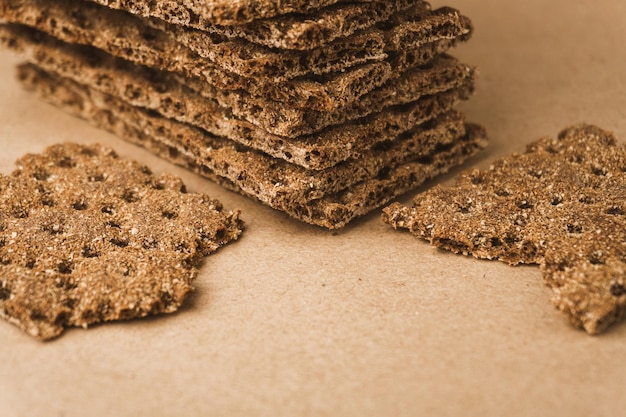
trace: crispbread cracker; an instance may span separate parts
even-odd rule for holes
[[[344,70],[354,65],[371,61],[381,61],[387,59],[395,67],[406,67],[418,62],[415,58],[407,58],[407,54],[426,44],[441,40],[466,40],[471,34],[471,22],[452,8],[441,8],[433,11],[422,6],[408,9],[393,15],[389,21],[369,29],[305,51],[296,51],[263,47],[237,38],[227,40],[218,35],[169,24],[158,20],[145,22],[148,27],[152,27],[166,33],[202,57],[216,63],[226,70],[248,78],[268,79],[275,83],[302,76],[321,75]]]
[[[437,147],[444,146],[465,135],[465,117],[459,112],[451,111],[430,122],[403,133],[397,138],[377,145],[356,155],[340,164],[323,170],[310,170],[270,157],[263,153],[236,144],[224,138],[217,137],[195,127],[174,121],[132,106],[119,99],[42,71],[31,65],[20,67],[20,78],[25,85],[40,88],[44,95],[53,96],[56,100],[74,103],[85,119],[95,119],[104,111],[114,114],[119,121],[151,136],[176,150],[206,162],[217,174],[241,183],[242,187],[273,207],[280,207],[319,198],[326,194],[337,192],[356,183],[409,160],[428,155]]]
[[[348,37],[358,31],[363,31],[376,24],[385,22],[394,14],[412,7],[424,9],[429,9],[430,5],[426,1],[414,0],[386,0],[382,1],[357,2],[333,5],[307,15],[293,14],[282,16],[276,19],[269,19],[257,20],[244,25],[212,25],[199,30],[205,32],[215,33],[232,38],[241,38],[253,43],[264,45],[272,48],[304,50],[311,50],[328,44],[338,39]]]
[[[162,22],[166,22],[170,25],[182,28],[194,28],[195,31],[226,36],[233,39],[244,39],[250,42],[273,48],[303,50],[309,50],[326,45],[338,39],[348,37],[356,32],[365,30],[378,23],[386,21],[393,14],[411,7],[418,7],[424,9],[431,8],[427,2],[418,0],[380,1],[354,2],[336,4],[305,15],[301,14],[290,14],[271,19],[256,20],[247,24],[231,25],[221,25],[216,22],[206,25],[193,24],[181,25],[165,17],[149,17],[155,15],[150,13],[135,13],[158,25]],[[111,7],[116,9],[120,7]]]
[[[424,127],[394,143],[386,144],[382,148],[339,167],[317,172],[308,170],[233,144],[222,138],[215,138],[200,130],[141,110],[72,82],[48,75],[32,66],[20,66],[22,81],[27,87],[34,89],[47,100],[104,128],[112,131],[128,140],[148,148],[165,158],[187,167],[304,221],[330,228],[342,227],[355,217],[366,213],[383,204],[394,196],[420,184],[427,179],[461,162],[484,145],[484,131],[472,126],[464,138],[458,137],[466,130],[455,117],[441,120],[439,126]],[[404,162],[411,154],[418,162]]]
[[[344,2],[349,0],[245,0],[241,1],[223,0],[202,1],[194,0],[162,0],[157,3],[149,0],[89,0],[109,7],[127,11],[135,14],[162,18],[176,24],[203,27],[218,24],[225,25],[240,24],[259,19],[263,19],[290,13],[309,13],[320,8],[330,5]]]
[[[430,65],[406,74],[387,85],[364,96],[361,101],[336,113],[305,112],[299,109],[287,109],[278,103],[266,101],[254,107],[259,109],[258,114],[249,114],[250,105],[245,101],[246,96],[217,94],[218,99],[207,97],[209,93],[205,91],[203,96],[188,88],[166,73],[148,70],[90,48],[67,44],[29,29],[0,25],[0,43],[19,52],[30,61],[47,70],[72,79],[83,85],[89,85],[105,93],[119,97],[134,105],[155,110],[168,117],[198,126],[218,136],[224,136],[251,147],[309,168],[320,169],[334,165],[354,153],[399,134],[446,111],[459,101],[470,96],[474,87],[475,70],[449,57],[439,57]],[[337,125],[345,120],[359,118],[348,125]],[[311,134],[291,136],[304,131]],[[322,130],[327,124],[336,126]],[[222,107],[221,103],[235,107]],[[391,106],[399,103],[403,106]]]
[[[384,31],[373,30],[343,39],[328,46],[305,52],[277,50],[257,45],[241,39],[228,39],[223,36],[170,24],[160,20],[147,20],[92,4],[74,0],[58,0],[52,5],[46,0],[7,0],[0,7],[0,15],[12,21],[37,26],[58,36],[63,31],[72,33],[64,35],[67,40],[78,43],[92,43],[88,40],[100,35],[93,30],[113,31],[115,36],[107,42],[123,50],[130,40],[119,38],[142,39],[135,42],[138,55],[134,61],[140,61],[142,53],[150,53],[154,57],[155,48],[162,54],[181,52],[180,43],[199,55],[185,54],[190,61],[198,61],[188,64],[199,69],[203,68],[218,75],[229,76],[225,71],[232,72],[247,78],[263,78],[274,82],[283,81],[301,75],[319,74],[342,70],[351,66],[373,60],[379,61],[385,58]],[[422,7],[421,15],[426,15],[430,12]],[[146,41],[155,46],[145,46]],[[219,67],[212,70],[211,64]],[[203,61],[208,61],[208,65],[204,65]],[[45,25],[46,20],[51,23]]]
[[[433,245],[459,253],[470,254],[481,258],[498,259],[511,263],[537,263],[541,265],[545,280],[555,293],[553,301],[575,326],[583,328],[591,334],[600,333],[613,323],[622,320],[626,312],[626,292],[624,286],[626,267],[626,147],[617,145],[614,135],[594,126],[578,125],[565,130],[555,139],[545,138],[530,144],[525,154],[516,154],[496,161],[488,171],[472,170],[461,175],[453,188],[437,187],[415,197],[411,208],[395,203],[384,210],[384,220],[395,227],[410,229],[412,233],[429,240]]]
[[[186,193],[181,179],[168,174],[154,176],[148,168],[135,162],[119,159],[111,149],[98,145],[85,146],[67,143],[50,147],[41,154],[24,156],[16,162],[17,168],[10,176],[0,176],[0,315],[33,336],[43,339],[55,338],[68,326],[87,326],[94,323],[176,311],[189,291],[200,259],[227,242],[238,238],[242,228],[236,212],[225,212],[219,202],[205,195]]]
[[[42,0],[11,0],[12,5],[0,6],[0,16],[9,21],[34,27],[67,42],[92,45],[116,56],[144,65],[199,79],[213,88],[225,90],[244,90],[250,94],[283,102],[289,106],[320,110],[332,110],[351,102],[375,88],[398,76],[405,70],[427,62],[434,56],[453,46],[459,40],[466,40],[470,27],[457,12],[433,13],[431,23],[430,18],[407,23],[408,27],[402,26],[398,33],[392,33],[386,42],[398,49],[386,60],[377,60],[315,77],[307,76],[279,82],[268,77],[253,77],[243,76],[229,70],[242,64],[228,63],[238,55],[234,52],[242,48],[224,46],[226,52],[216,53],[213,60],[203,58],[166,33],[148,26],[141,20],[127,14],[113,15],[115,11],[93,5],[96,9],[62,4],[58,2],[38,4]],[[256,65],[264,65],[267,60],[260,56]],[[372,58],[382,59],[389,54],[378,55]],[[24,3],[33,3],[32,7],[20,6]],[[282,65],[278,65],[277,74],[281,74]],[[363,55],[363,50],[359,49],[356,55]],[[240,73],[246,74],[245,66]],[[247,57],[253,61],[256,57]]]

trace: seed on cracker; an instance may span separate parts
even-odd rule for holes
[[[86,146],[68,143],[50,147],[41,154],[24,156],[16,162],[17,168],[10,176],[0,176],[0,315],[33,336],[42,339],[55,338],[68,326],[87,326],[94,323],[172,312],[179,308],[192,286],[199,261],[206,255],[241,235],[241,223],[236,212],[225,212],[218,201],[201,194],[187,193],[181,179],[168,174],[156,176],[146,167],[135,162],[119,159],[111,149],[98,145]]]
[[[595,126],[579,125],[563,130],[556,139],[544,138],[529,145],[525,153],[513,155],[496,161],[487,171],[474,170],[462,173],[454,187],[448,188],[439,186],[415,197],[410,208],[395,202],[384,210],[383,220],[396,228],[405,228],[441,248],[481,258],[499,259],[512,264],[525,263],[540,264],[547,284],[554,292],[553,303],[567,315],[570,322],[592,334],[600,333],[610,325],[623,319],[626,313],[626,292],[624,284],[626,277],[626,146],[617,144],[614,135]]]

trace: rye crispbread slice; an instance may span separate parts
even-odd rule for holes
[[[460,175],[454,188],[437,187],[415,197],[411,208],[395,203],[384,209],[384,220],[396,228],[406,228],[416,235],[425,238],[437,247],[482,258],[499,259],[512,264],[523,263],[540,263],[547,284],[555,293],[553,300],[558,309],[566,313],[571,323],[593,335],[602,332],[610,325],[623,319],[626,312],[626,293],[624,285],[626,266],[626,146],[617,144],[613,134],[591,125],[577,125],[561,132],[556,139],[544,138],[529,145],[526,152],[499,159],[486,171],[472,170]]]
[[[370,62],[315,77],[309,76],[278,82],[268,77],[252,77],[242,76],[223,68],[220,63],[232,69],[240,64],[227,62],[235,56],[230,53],[216,53],[214,61],[204,58],[163,32],[147,26],[145,22],[130,15],[117,12],[118,16],[111,16],[115,11],[93,5],[96,9],[81,7],[73,2],[67,5],[63,4],[66,0],[51,3],[40,0],[7,0],[12,3],[0,8],[0,16],[6,20],[34,27],[67,42],[92,45],[116,56],[144,65],[199,79],[215,88],[225,90],[244,90],[251,94],[283,102],[288,106],[324,110],[332,110],[355,100],[366,93],[401,74],[405,70],[427,62],[435,55],[444,51],[460,40],[468,39],[470,29],[467,22],[454,11],[432,16],[440,23],[435,24],[428,19],[410,23],[407,27],[389,37],[389,44],[398,45],[398,51],[389,59]],[[263,65],[267,62],[262,56],[256,65]],[[278,65],[278,75],[282,72],[284,66]],[[21,6],[25,3],[34,3],[32,7]],[[357,55],[363,56],[363,51],[359,48]],[[378,54],[378,59],[386,56]],[[233,50],[226,46],[224,50]]]
[[[196,31],[220,35],[233,39],[237,38],[272,48],[303,50],[310,50],[330,43],[338,39],[348,37],[358,31],[363,31],[378,23],[384,22],[393,14],[411,7],[430,8],[428,2],[417,0],[394,0],[386,1],[343,2],[316,10],[311,13],[304,14],[300,13],[290,14],[268,19],[259,19],[245,24],[225,25],[215,21],[200,24],[196,22],[183,23],[147,10],[132,10],[133,13],[155,23],[166,22],[170,25],[195,29]],[[114,9],[121,10],[126,10],[118,4],[109,6]],[[102,2],[95,1],[100,4],[107,5]]]
[[[87,44],[96,36],[89,30],[113,30],[116,37],[108,42],[125,49],[129,41],[117,39],[123,35],[127,37],[124,31],[138,33],[144,38],[137,46],[139,55],[143,49],[154,52],[157,47],[162,54],[170,50],[175,53],[181,48],[179,44],[187,46],[197,57],[190,53],[184,54],[191,60],[196,59],[195,66],[200,69],[217,65],[216,74],[220,75],[220,70],[234,73],[247,78],[265,78],[274,82],[283,81],[301,75],[319,74],[337,71],[372,60],[378,61],[384,59],[384,34],[373,30],[335,42],[327,47],[304,53],[296,51],[277,50],[253,44],[241,39],[228,39],[223,36],[170,24],[160,20],[144,20],[122,12],[112,11],[97,5],[74,0],[59,0],[52,5],[46,0],[6,0],[0,7],[0,15],[11,21],[45,28],[43,21],[47,20],[60,28],[46,30],[58,36],[59,31],[70,31],[76,34],[68,41]],[[159,45],[154,47],[143,46],[147,41]],[[420,15],[425,15],[430,12],[423,7]],[[209,62],[208,66],[201,63],[203,59]],[[77,35],[83,35],[83,39],[77,39]],[[420,13],[417,9],[414,14]]]
[[[215,166],[214,171],[233,180],[245,173],[245,181],[249,189],[273,206],[279,206],[284,199],[289,204],[319,198],[326,194],[337,192],[385,169],[391,168],[409,160],[428,155],[436,146],[444,146],[465,135],[465,117],[459,112],[451,111],[426,124],[418,126],[391,141],[384,142],[349,159],[338,165],[322,170],[308,170],[234,143],[226,139],[211,135],[201,129],[171,120],[135,107],[115,97],[103,94],[90,88],[44,72],[31,64],[20,68],[20,78],[26,86],[52,86],[47,95],[54,95],[60,100],[74,103],[86,112],[86,119],[93,119],[104,110],[114,114],[127,125],[155,136],[161,142],[201,160],[205,159]],[[226,170],[220,170],[223,165]]]
[[[240,1],[224,0],[201,1],[197,0],[164,0],[157,3],[147,0],[90,0],[98,4],[148,17],[157,17],[171,22],[175,24],[203,27],[217,24],[226,25],[242,24],[259,19],[263,19],[290,13],[308,13],[329,5],[345,2],[349,0],[247,0]]]
[[[254,106],[260,110],[258,114],[249,115],[250,106],[242,99],[236,102],[236,95],[225,96],[218,93],[219,100],[200,95],[166,73],[148,70],[90,48],[67,44],[28,28],[0,25],[0,43],[13,49],[32,62],[47,70],[72,79],[83,85],[89,85],[105,93],[119,97],[134,105],[158,111],[165,116],[201,127],[213,134],[226,137],[251,147],[309,168],[320,169],[334,165],[353,154],[393,137],[448,110],[459,101],[468,98],[473,90],[475,70],[449,57],[439,57],[430,65],[405,75],[379,90],[369,93],[360,101],[338,113],[305,112],[299,109],[290,111],[277,103],[266,101],[266,105]],[[273,133],[300,133],[304,131],[312,133],[295,137]],[[219,102],[235,105],[230,108],[221,107]],[[336,125],[349,119],[357,119],[348,124]],[[337,126],[324,129],[328,124]],[[399,102],[403,105],[389,106]],[[268,126],[273,132],[265,131]]]
[[[312,171],[243,147],[222,138],[214,137],[201,130],[131,106],[120,100],[79,85],[69,80],[51,76],[31,65],[20,66],[20,80],[48,101],[115,133],[130,141],[150,149],[164,158],[189,168],[301,220],[329,228],[341,228],[352,219],[373,210],[394,197],[461,162],[484,146],[485,135],[482,129],[472,125],[463,126],[458,114],[451,114],[432,124],[394,142],[380,145],[379,149],[336,167],[320,171]],[[409,156],[418,159],[407,163]]]
[[[94,323],[173,312],[180,307],[192,285],[200,259],[240,235],[242,225],[236,212],[225,212],[220,203],[203,194],[186,193],[182,180],[169,174],[153,175],[148,168],[135,162],[119,159],[111,149],[98,145],[87,146],[67,143],[50,147],[40,154],[29,154],[16,161],[17,169],[11,174],[0,178],[0,315],[32,336],[45,340],[58,336],[65,327],[76,326],[86,327]]]
[[[359,31],[363,31],[375,25],[387,21],[393,14],[412,8],[430,9],[430,5],[427,1],[413,0],[393,0],[385,1],[354,2],[333,5],[309,14],[293,14],[282,16],[277,19],[267,19],[257,20],[244,25],[213,25],[201,29],[195,26],[196,30],[222,35],[233,39],[238,38],[269,47],[287,50],[311,50],[328,44],[338,39],[345,38]]]
[[[405,56],[423,45],[443,40],[466,40],[471,34],[471,22],[452,8],[442,8],[434,10],[419,5],[393,15],[389,20],[369,29],[315,48],[302,51],[297,51],[262,47],[237,38],[226,40],[222,36],[170,24],[160,21],[147,21],[147,25],[167,34],[202,57],[216,63],[226,70],[247,78],[265,78],[277,83],[297,77],[326,74],[341,71],[353,66],[371,61],[388,61],[395,67],[404,68],[423,61],[426,59]]]

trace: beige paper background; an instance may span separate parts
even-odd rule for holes
[[[207,192],[231,208],[242,208],[247,227],[242,239],[206,259],[196,282],[197,290],[179,313],[165,317],[70,330],[51,344],[35,341],[10,324],[0,322],[0,416],[414,416],[422,415],[521,416],[614,416],[626,414],[626,323],[597,338],[571,328],[550,303],[550,290],[544,287],[537,267],[514,267],[440,252],[406,233],[393,230],[380,221],[380,210],[335,233],[298,223],[278,212],[223,189],[43,103],[19,88],[13,77],[14,56],[0,52],[0,172],[7,174],[18,156],[61,141],[105,142],[124,156],[140,160],[160,172],[166,170],[182,176],[191,191]],[[487,0],[441,0],[433,5],[453,5],[472,18],[477,30],[472,40],[453,54],[482,68],[477,95],[463,106],[470,119],[487,125],[492,139],[488,149],[465,166],[487,166],[492,158],[523,149],[525,144],[544,135],[553,135],[570,124],[586,121],[614,131],[622,141],[626,139],[626,4],[623,0],[539,0],[517,1]],[[450,182],[450,174],[439,181]]]

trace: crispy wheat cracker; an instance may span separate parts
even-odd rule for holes
[[[151,16],[161,18],[176,24],[204,27],[216,24],[227,25],[241,24],[259,19],[264,19],[291,13],[309,13],[326,6],[346,2],[347,0],[247,0],[240,1],[224,0],[201,1],[195,0],[162,0],[157,3],[147,0],[89,0],[109,7],[126,11],[147,17]]]
[[[219,202],[201,194],[186,193],[182,180],[169,174],[153,175],[148,168],[135,162],[121,159],[110,149],[97,144],[87,146],[67,143],[50,147],[40,154],[29,154],[16,161],[17,169],[9,175],[0,177],[0,315],[32,336],[45,340],[59,336],[65,327],[89,325],[95,323],[172,312],[178,309],[189,292],[201,258],[239,236],[242,227],[237,212],[225,212]]]
[[[67,42],[92,45],[111,54],[134,62],[203,81],[199,91],[209,88],[232,91],[243,90],[252,95],[280,101],[289,106],[318,110],[332,110],[351,102],[410,68],[427,63],[437,54],[468,38],[471,28],[466,20],[455,11],[434,12],[426,18],[395,25],[399,30],[391,30],[384,44],[394,45],[392,53],[377,53],[364,59],[357,58],[365,53],[362,47],[356,46],[356,58],[345,61],[345,53],[338,55],[337,60],[361,64],[341,69],[332,64],[334,71],[316,76],[307,75],[281,81],[268,76],[248,76],[249,68],[245,62],[255,66],[265,66],[277,76],[282,78],[303,58],[305,63],[301,68],[306,72],[311,66],[305,62],[313,55],[307,54],[295,60],[284,58],[282,53],[251,54],[227,42],[209,49],[214,59],[204,58],[165,32],[150,27],[143,21],[127,14],[115,15],[115,11],[101,8],[94,9],[74,4],[65,5],[60,2],[49,3],[38,0],[11,0],[11,5],[3,7],[0,3],[0,16],[7,21],[31,26]],[[31,6],[21,6],[21,2],[35,3]],[[240,68],[239,74],[231,70]],[[321,62],[324,67],[329,62]],[[403,18],[410,20],[410,15]]]
[[[43,0],[6,0],[0,7],[0,15],[9,20],[34,26],[77,43],[102,43],[105,39],[93,40],[94,37],[110,38],[111,48],[123,49],[132,41],[137,56],[133,61],[140,62],[142,53],[152,53],[152,59],[156,48],[162,53],[182,54],[180,43],[198,55],[186,54],[199,69],[205,60],[218,66],[214,71],[219,75],[220,68],[248,78],[263,78],[277,82],[308,74],[321,74],[344,69],[351,66],[373,60],[385,59],[383,31],[372,30],[342,39],[329,45],[305,52],[272,49],[237,38],[229,39],[221,35],[170,24],[160,20],[147,20],[92,4],[73,0],[60,0],[52,4]],[[422,8],[421,15],[430,13],[427,9]],[[212,68],[210,63],[206,68]]]
[[[189,22],[185,24],[154,12],[154,10],[136,10],[130,11],[153,22],[166,22],[170,25],[185,28],[193,28],[199,32],[213,33],[233,38],[241,38],[250,42],[274,48],[287,49],[308,50],[325,45],[337,39],[347,37],[358,31],[366,29],[378,23],[385,21],[393,14],[411,7],[420,7],[427,10],[430,6],[427,2],[419,0],[389,0],[384,1],[346,2],[333,5],[309,12],[305,14],[299,13],[285,15],[267,19],[258,19],[244,24],[224,25],[214,20],[210,22]],[[95,1],[100,4],[106,5],[114,9],[125,10],[119,3],[111,5],[100,1]]]
[[[44,69],[124,100],[133,105],[157,111],[164,116],[200,127],[217,136],[222,136],[272,155],[312,169],[321,169],[332,166],[356,153],[408,130],[447,111],[455,104],[472,94],[476,70],[446,56],[437,57],[431,64],[397,79],[389,85],[368,94],[360,101],[340,112],[326,113],[289,109],[270,101],[254,106],[259,112],[251,114],[247,111],[250,107],[243,96],[235,101],[233,95],[225,97],[218,93],[218,100],[209,98],[206,91],[201,95],[162,72],[148,70],[90,48],[62,43],[46,35],[39,36],[31,30],[21,31],[13,27],[0,25],[0,43],[10,47],[32,62]],[[294,136],[284,135],[304,132],[316,132]],[[338,124],[350,119],[355,119],[348,123]],[[224,108],[220,103],[233,106]]]
[[[575,326],[584,328],[590,334],[600,333],[610,325],[623,319],[626,311],[626,293],[624,285],[626,266],[626,146],[617,144],[614,135],[591,125],[578,125],[562,131],[556,139],[544,138],[529,145],[525,153],[499,159],[486,171],[472,170],[461,175],[453,188],[437,187],[415,197],[410,208],[396,203],[384,209],[384,221],[397,228],[405,228],[441,248],[482,258],[499,259],[512,264],[523,263],[540,263],[547,284],[554,292],[553,302]]]
[[[406,58],[406,53],[412,53],[421,46],[440,40],[467,40],[472,32],[471,22],[454,9],[442,8],[431,10],[423,6],[416,6],[392,15],[390,19],[371,28],[317,47],[302,51],[297,51],[263,47],[238,38],[226,39],[218,35],[152,20],[144,22],[147,31],[149,27],[159,30],[195,52],[201,57],[211,60],[227,70],[248,78],[266,78],[275,83],[301,76],[321,75],[344,70],[354,65],[371,61],[388,60],[395,64],[415,63],[415,58]]]
[[[285,50],[311,50],[328,44],[338,39],[346,38],[359,31],[364,31],[377,24],[383,24],[393,15],[399,12],[403,12],[410,8],[419,8],[427,11],[430,7],[429,2],[418,0],[387,0],[383,1],[353,2],[334,5],[305,15],[301,14],[291,14],[282,16],[276,19],[261,19],[242,25],[213,25],[199,29],[194,25],[195,30],[223,35],[232,38],[241,38],[253,43]]]
[[[180,152],[204,162],[218,174],[228,178],[273,207],[281,207],[318,198],[326,194],[334,193],[376,174],[382,170],[391,168],[406,161],[427,155],[436,147],[444,146],[465,135],[465,119],[462,113],[452,110],[431,121],[418,126],[370,149],[365,149],[342,163],[322,170],[310,170],[272,157],[262,152],[234,143],[228,139],[212,135],[201,129],[163,117],[128,104],[118,98],[101,93],[91,88],[45,72],[31,64],[19,67],[19,80],[28,88],[34,89],[47,99],[59,104],[71,103],[75,113],[89,120],[100,120],[105,113],[107,119],[120,121],[171,147],[173,153]],[[116,124],[106,121],[101,122],[109,130]]]
[[[416,128],[411,132],[337,166],[319,171],[309,170],[208,134],[200,129],[165,118],[129,105],[118,99],[47,73],[29,64],[20,67],[21,82],[28,88],[34,90],[46,100],[132,142],[149,149],[166,159],[189,168],[230,188],[257,199],[300,220],[330,228],[343,227],[351,220],[380,206],[395,196],[460,163],[484,146],[485,135],[482,129],[472,125],[463,125],[463,115],[453,112]]]

